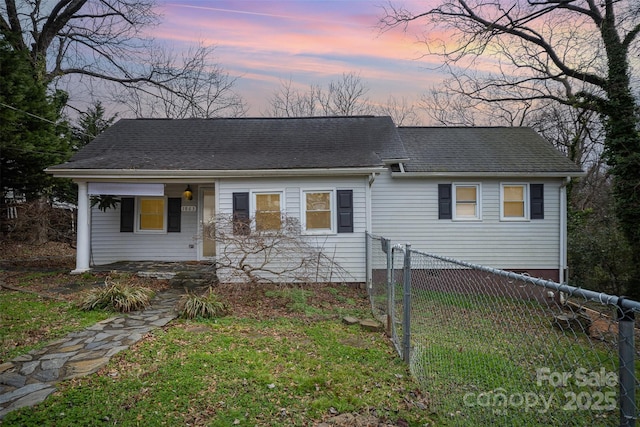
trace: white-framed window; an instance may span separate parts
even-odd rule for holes
[[[452,192],[453,216],[453,220],[481,220],[481,197],[480,184],[474,183],[454,183]]]
[[[529,191],[528,184],[522,183],[501,183],[500,198],[500,217],[502,221],[524,221],[529,220]]]
[[[137,201],[136,218],[136,232],[161,233],[166,232],[167,226],[167,203],[165,197],[139,197],[135,200]]]
[[[302,228],[305,233],[316,233],[323,234],[335,232],[335,190],[303,190],[301,203],[302,209]]]
[[[261,191],[252,193],[253,211],[253,215],[255,219],[255,227],[257,231],[280,230],[282,226],[283,196],[283,191]]]

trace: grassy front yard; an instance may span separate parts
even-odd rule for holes
[[[261,426],[310,426],[324,422],[334,426],[351,426],[358,422],[376,426],[411,426],[434,425],[427,401],[383,333],[363,331],[359,326],[347,326],[341,322],[342,316],[371,317],[366,292],[343,286],[320,285],[316,287],[220,287],[220,295],[230,303],[233,315],[217,320],[177,320],[151,333],[135,346],[113,357],[108,365],[96,374],[58,384],[58,390],[42,404],[10,413],[2,421],[3,426],[154,425]],[[4,361],[37,345],[113,314],[80,312],[67,302],[44,300],[28,293],[0,290],[0,314],[2,320],[3,342],[12,344],[1,351]],[[60,274],[34,275],[12,279],[12,285],[40,291],[57,289],[66,282],[81,280]],[[86,276],[82,279],[88,283],[99,278]],[[22,338],[35,335],[38,343]]]
[[[142,343],[114,358],[107,367],[95,375],[60,385],[58,392],[40,406],[8,414],[4,425],[94,425],[104,423],[114,425],[205,425],[218,426],[241,425],[311,425],[340,414],[351,413],[370,415],[393,425],[424,425],[429,415],[418,407],[422,400],[402,363],[380,336],[330,320],[310,322],[299,319],[280,318],[269,320],[228,318],[215,322],[180,322],[152,334]]]
[[[75,308],[73,303],[40,298],[36,295],[13,291],[1,290],[0,295],[0,364],[7,361],[18,355],[43,346],[49,341],[59,338],[72,331],[80,330],[108,317],[112,315],[105,312],[85,312]]]

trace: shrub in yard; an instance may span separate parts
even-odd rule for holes
[[[198,317],[203,318],[215,318],[222,317],[229,314],[229,308],[226,302],[220,300],[219,296],[215,294],[211,287],[207,292],[202,295],[200,295],[189,293],[183,296],[180,301],[178,307],[178,311],[181,318],[193,319]]]
[[[127,312],[144,309],[149,306],[154,293],[151,289],[139,286],[133,286],[114,281],[107,277],[104,287],[91,290],[83,298],[79,305],[82,310],[94,310],[98,309],[109,310],[113,310],[123,312]]]

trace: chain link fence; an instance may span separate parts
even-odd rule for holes
[[[384,238],[368,235],[367,250],[368,286],[373,312],[384,324],[400,356],[406,361],[428,399],[431,412],[444,423],[452,425],[517,425],[634,426],[637,412],[638,376],[634,360],[639,350],[634,314],[640,307],[637,302],[539,279],[412,250],[409,245],[396,245]]]

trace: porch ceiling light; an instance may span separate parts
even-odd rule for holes
[[[186,200],[192,200],[193,196],[193,193],[191,188],[190,185],[187,185],[187,187],[184,192],[183,195]]]

